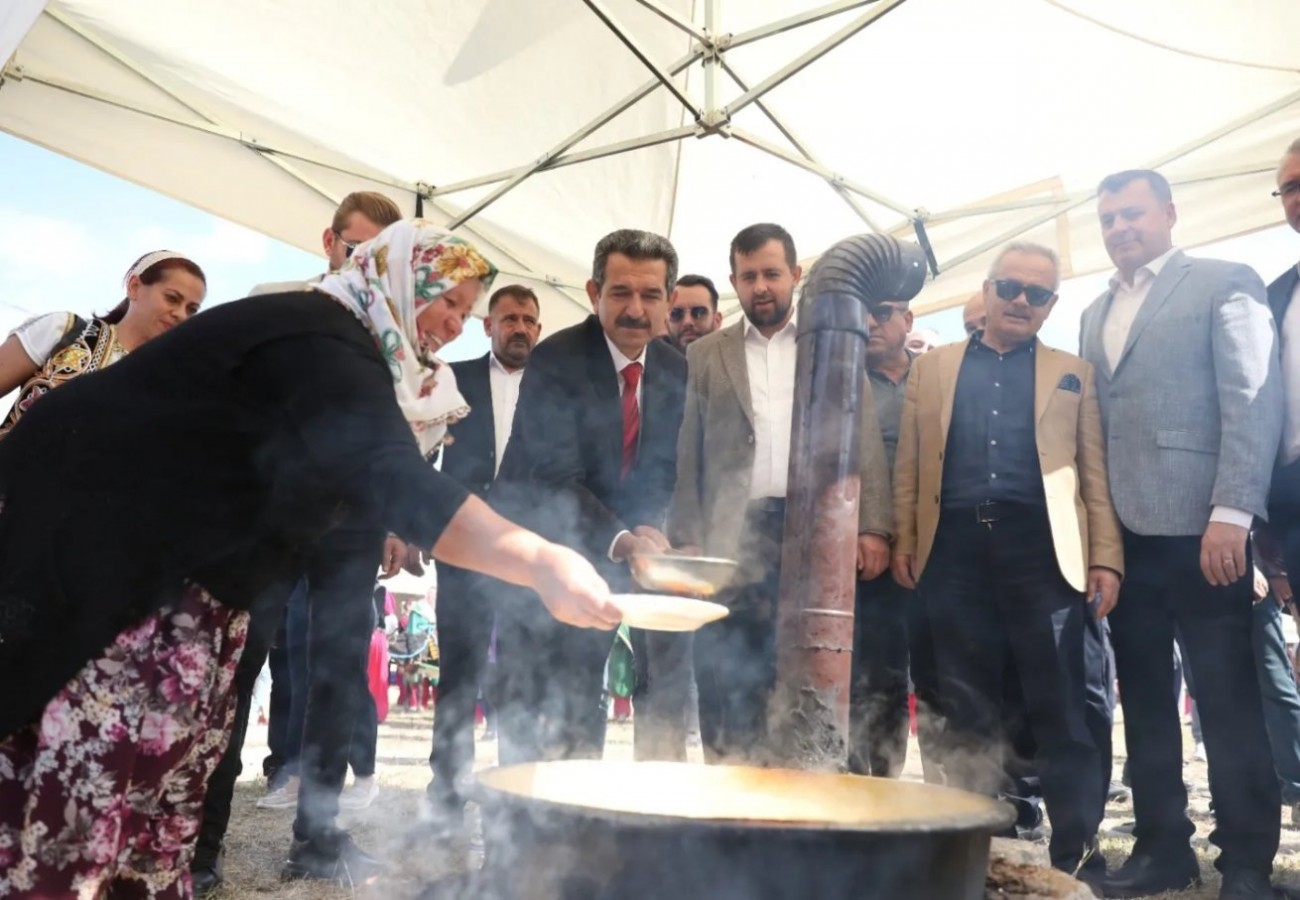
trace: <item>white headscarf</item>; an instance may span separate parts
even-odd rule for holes
[[[426,456],[432,453],[445,441],[447,425],[464,417],[470,410],[457,389],[453,372],[422,345],[416,322],[419,313],[453,287],[472,278],[479,278],[486,292],[497,271],[472,245],[420,219],[397,221],[372,240],[358,247],[342,270],[325,276],[315,287],[342,303],[369,328],[392,373],[399,405]]]

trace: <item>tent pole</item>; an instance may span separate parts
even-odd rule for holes
[[[874,3],[879,0],[839,0],[820,7],[732,36],[726,41],[724,49],[741,46],[815,22],[847,11]]]
[[[736,113],[781,84],[888,13],[902,5],[907,0],[877,0],[876,5],[869,11],[782,67],[729,104],[726,111],[733,118]]]
[[[707,16],[705,29],[702,30],[692,22],[675,11],[665,6],[658,0],[636,0],[642,5],[687,34],[706,45],[710,45],[712,41],[713,27],[708,22]]]
[[[813,159],[806,159],[753,134],[741,129],[733,129],[732,137],[742,142],[786,161],[821,177],[830,183],[841,186],[852,192],[901,214],[911,220],[914,216],[914,212],[901,204],[884,196],[837,173]]]
[[[603,22],[637,59],[653,73],[659,81],[698,121],[702,115],[700,107],[676,84],[672,75],[660,68],[629,34],[626,29],[619,24],[599,0],[583,0],[590,10]]]

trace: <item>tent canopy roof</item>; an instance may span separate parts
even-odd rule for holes
[[[1300,5],[1290,0],[984,0],[834,0],[466,0],[460,3],[363,5],[335,0],[227,0],[221,4],[136,0],[16,0],[0,18],[0,59],[16,46],[0,84],[0,129],[314,252],[336,202],[353,189],[382,189],[413,214],[419,195],[425,216],[454,226],[483,245],[508,277],[540,288],[549,330],[574,321],[589,309],[583,290],[595,241],[617,227],[639,227],[669,235],[678,249],[682,271],[706,274],[725,286],[730,238],[753,221],[778,221],[789,229],[808,260],[845,235],[876,229],[915,239],[921,225],[940,271],[914,306],[922,312],[958,302],[981,281],[993,249],[1015,236],[1055,246],[1067,277],[1107,267],[1090,197],[1100,176],[1117,169],[1156,165],[1176,184],[1179,244],[1190,246],[1275,224],[1281,216],[1271,192],[1276,161],[1300,128]]]

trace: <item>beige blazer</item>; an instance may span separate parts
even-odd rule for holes
[[[1039,343],[1035,351],[1035,397],[1036,437],[1050,526],[1061,574],[1072,587],[1085,592],[1088,567],[1101,566],[1123,573],[1122,539],[1109,491],[1104,446],[1093,366],[1080,358]],[[915,555],[918,578],[931,552],[939,520],[944,459],[958,376],[968,344],[964,341],[943,346],[914,360],[909,377],[894,471],[894,501],[898,532],[894,553]],[[1065,386],[1078,384],[1075,391]]]
[[[747,505],[755,453],[754,417],[744,346],[744,322],[740,321],[693,343],[688,350],[688,381],[684,420],[679,433],[677,479],[668,517],[668,536],[674,546],[697,545],[706,555],[737,559]],[[859,520],[859,531],[892,536],[894,531],[888,467],[869,389],[864,384],[860,431],[862,469]]]

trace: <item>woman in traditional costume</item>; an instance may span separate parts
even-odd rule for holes
[[[127,296],[108,314],[86,319],[69,312],[57,312],[36,317],[17,327],[0,347],[0,397],[19,387],[18,398],[0,427],[0,438],[5,435],[38,398],[66,381],[110,365],[149,340],[171,329],[199,311],[206,294],[206,278],[200,267],[184,255],[162,249],[144,255],[131,266],[122,282]]]

